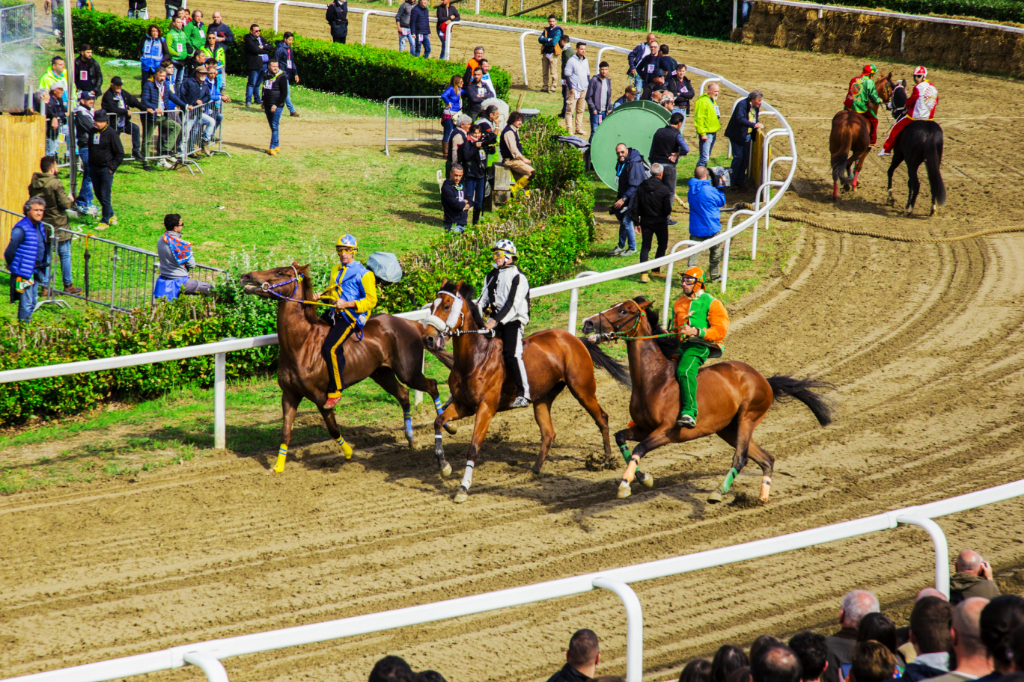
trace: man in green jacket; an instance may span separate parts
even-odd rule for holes
[[[694,108],[694,126],[699,138],[699,154],[698,166],[704,166],[708,165],[717,134],[721,128],[720,119],[720,112],[717,102],[720,90],[718,83],[712,82],[708,87],[706,93],[697,98]]]
[[[40,167],[41,171],[33,174],[28,190],[30,197],[41,197],[47,202],[43,216],[43,221],[50,224],[57,231],[59,260],[61,264],[63,291],[72,294],[79,294],[83,290],[73,285],[71,258],[71,234],[68,230],[69,222],[67,211],[74,204],[74,197],[68,195],[57,175],[57,159],[47,156],[41,159]],[[41,294],[45,296],[49,293],[43,290]],[[47,271],[47,281],[51,279]]]
[[[874,82],[871,76],[876,72],[873,64],[867,64],[860,76],[851,79],[846,100],[843,108],[862,114],[868,121],[870,126],[870,146],[875,147],[877,140],[878,119],[875,112],[882,103]]]
[[[174,19],[166,37],[168,50],[175,69],[175,78],[174,83],[177,89],[180,84],[184,74],[186,64],[190,53],[188,33],[180,16]]]
[[[193,20],[185,25],[185,32],[190,54],[202,49],[206,43],[206,36],[204,32],[204,26],[202,23],[202,14],[200,10],[195,10]]]

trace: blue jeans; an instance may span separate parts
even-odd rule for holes
[[[265,78],[266,69],[248,71],[245,101],[246,105],[252,103],[260,104],[262,101],[260,89]]]
[[[748,143],[738,144],[730,139],[730,143],[733,157],[730,169],[731,181],[732,187],[743,187],[745,183],[745,177],[749,161],[748,156],[749,148]]]
[[[109,221],[114,215],[111,196],[112,190],[112,185],[114,174],[110,171],[108,167],[90,167],[89,169],[96,195],[102,207],[102,216],[101,221],[109,225]]]
[[[700,141],[698,137],[698,142],[700,149],[700,157],[696,165],[707,166],[709,162],[712,150],[714,146],[716,137],[716,133],[706,133],[706,141]]]
[[[172,60],[172,64],[174,68],[174,79],[175,91],[179,93],[181,84],[184,78],[187,60]]]
[[[61,267],[63,289],[66,289],[73,284],[71,258],[71,240],[58,242],[57,249]],[[53,266],[52,260],[47,269],[46,277],[46,281],[50,283],[50,270]]]
[[[415,41],[414,37],[411,33],[408,35],[399,35],[399,45],[398,50],[401,51],[403,50],[405,45],[408,44],[408,50],[411,54],[415,54]]]
[[[628,210],[618,215],[620,224],[619,237],[617,247],[622,249],[628,242],[628,250],[636,250],[636,242],[633,223]]]
[[[594,133],[607,114],[601,113],[597,114],[590,114],[590,126],[591,130],[590,137],[588,141],[592,141]]]
[[[76,204],[79,208],[84,209],[91,207],[94,196],[92,179],[90,174],[89,157],[89,152],[88,147],[80,147],[78,151],[83,163],[84,172],[82,174],[82,180],[80,189],[76,198]]]
[[[290,98],[291,87],[289,87],[289,93],[286,97],[285,104],[290,113],[294,114],[296,110]]]
[[[441,120],[443,131],[443,135],[442,142],[448,142],[454,130],[454,117],[450,118],[444,118]]]
[[[413,35],[413,49],[412,54],[415,56],[419,56],[422,47],[423,51],[424,49],[423,58],[429,58],[431,50],[431,47],[429,38],[429,34]]]
[[[738,18],[738,27],[742,27],[748,22],[753,2],[749,0],[744,0],[739,3],[740,7],[740,15]]]
[[[271,112],[269,109],[265,110],[266,116],[271,129],[271,134],[270,149],[276,149],[279,145],[279,131],[280,119],[285,107],[278,106],[275,111]]]
[[[167,20],[173,20],[179,8],[169,6],[165,5],[166,15]]]
[[[34,275],[34,284],[21,293],[18,302],[18,321],[24,323],[28,323],[31,319],[38,301],[40,283],[44,277],[37,271]]]
[[[486,182],[486,178],[473,178],[467,177],[464,179],[465,187],[465,196],[472,206],[478,210],[482,210]]]
[[[445,41],[443,32],[438,31],[437,35],[439,39],[440,45],[441,55],[440,53],[439,59],[444,60],[447,56],[445,49]]]

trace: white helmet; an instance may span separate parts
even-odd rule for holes
[[[501,239],[496,242],[492,248],[492,251],[501,251],[510,256],[517,256],[517,250],[513,242],[507,239]]]

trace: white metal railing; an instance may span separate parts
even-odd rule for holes
[[[909,525],[920,527],[928,533],[933,544],[935,588],[949,595],[949,560],[947,539],[934,518],[957,513],[1024,495],[1024,479],[1011,483],[939,501],[765,539],[635,565],[443,601],[336,620],[179,646],[159,651],[14,678],[10,682],[96,682],[184,667],[188,663],[201,668],[211,682],[227,682],[229,676],[220,661],[226,658],[413,626],[582,594],[597,589],[609,589],[622,599],[627,616],[627,682],[642,682],[643,664],[642,604],[629,584],[775,555]]]

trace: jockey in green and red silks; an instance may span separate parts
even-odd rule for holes
[[[851,79],[849,84],[848,91],[844,105],[844,109],[864,115],[870,126],[870,146],[876,146],[877,136],[878,120],[871,106],[873,104],[879,106],[883,103],[871,76],[877,72],[873,64],[866,64],[861,74]]]

